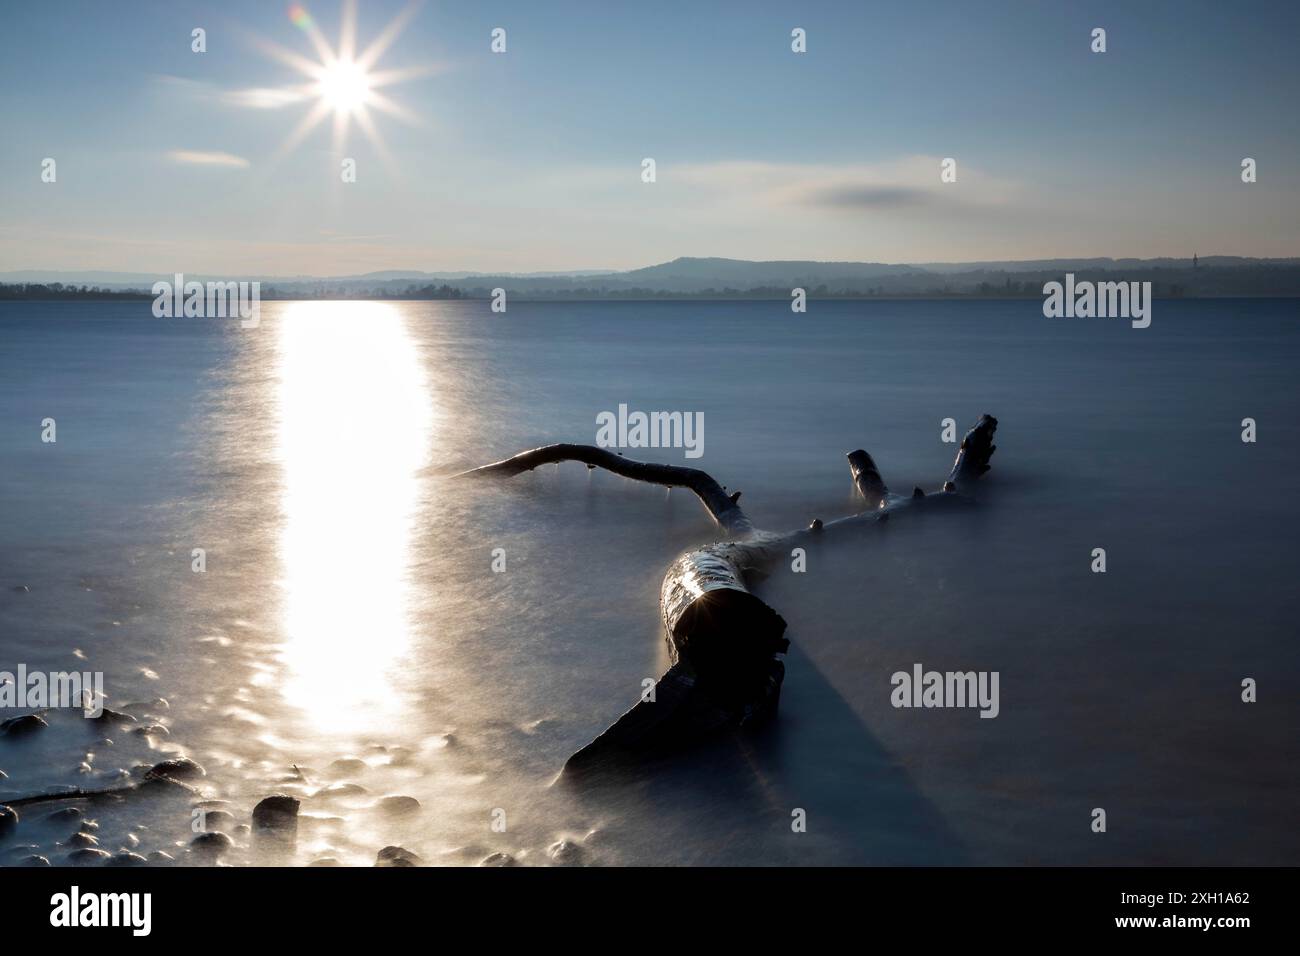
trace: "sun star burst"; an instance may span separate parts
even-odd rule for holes
[[[330,45],[305,7],[296,3],[289,8],[289,18],[307,37],[315,54],[314,59],[263,38],[254,40],[266,53],[300,73],[308,81],[277,90],[259,91],[267,102],[308,102],[310,107],[274,155],[278,160],[294,149],[321,123],[333,116],[332,146],[336,153],[344,149],[353,119],[386,163],[389,157],[372,115],[377,111],[414,125],[417,116],[380,90],[438,70],[433,64],[397,69],[378,69],[380,60],[416,14],[421,2],[414,0],[395,16],[362,52],[356,53],[357,0],[343,0],[338,45]]]

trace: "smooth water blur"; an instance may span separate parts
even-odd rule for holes
[[[590,863],[1294,863],[1300,668],[1296,649],[1300,328],[1292,300],[1158,301],[1149,330],[1110,320],[1044,320],[1037,301],[815,302],[804,316],[779,303],[514,303],[500,316],[481,303],[265,303],[259,329],[219,320],[153,320],[146,302],[0,304],[0,670],[104,670],[110,708],[130,704],[151,733],[95,730],[63,713],[37,738],[0,741],[0,797],[67,785],[110,785],[135,764],[187,753],[207,768],[202,795],[243,821],[262,795],[288,791],[305,801],[297,848],[268,850],[238,831],[230,862],[373,862],[378,848],[399,843],[433,863],[475,863],[497,850],[537,864],[564,838]],[[977,512],[908,518],[810,550],[805,574],[779,565],[757,590],[788,619],[792,643],[778,724],[757,736],[718,741],[637,779],[584,791],[553,780],[565,758],[615,719],[667,665],[656,605],[663,571],[678,552],[718,536],[695,499],[569,464],[493,485],[448,481],[452,472],[552,441],[594,442],[598,412],[629,409],[704,412],[704,458],[687,462],[679,449],[627,454],[702,467],[736,490],[758,526],[781,531],[856,511],[844,452],[866,447],[895,491],[939,485],[955,452],[939,438],[943,418],[965,429],[984,411],[999,417],[998,449]],[[890,675],[919,661],[928,669],[1000,671],[1000,715],[890,707]],[[104,848],[114,850],[128,832],[185,860],[194,800],[133,797],[97,811]],[[56,834],[31,826],[14,838],[57,858]],[[1108,833],[1090,833],[1092,807],[1107,809]],[[1259,703],[1240,702],[1244,677],[1258,680]],[[1258,443],[1240,441],[1242,418],[1257,419]],[[43,418],[57,419],[57,444],[40,442]],[[1107,549],[1107,574],[1089,572],[1096,547]],[[381,800],[396,794],[421,801],[414,812]],[[794,809],[807,811],[807,833],[791,832]],[[193,548],[205,549],[206,572],[193,572]]]

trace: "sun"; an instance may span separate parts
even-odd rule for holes
[[[443,70],[437,63],[398,69],[379,69],[377,63],[419,10],[420,0],[413,0],[387,24],[366,48],[357,53],[357,0],[342,0],[338,44],[330,45],[305,7],[296,3],[289,8],[289,18],[307,38],[317,57],[313,59],[256,35],[253,42],[266,53],[297,71],[307,82],[283,88],[245,91],[244,101],[253,106],[278,106],[301,102],[313,103],[277,151],[273,160],[283,157],[332,114],[333,148],[340,152],[346,144],[349,126],[354,121],[387,162],[387,152],[373,120],[377,111],[414,125],[420,119],[381,89]]]
[[[323,102],[329,106],[337,114],[354,114],[367,105],[371,97],[370,77],[365,69],[355,62],[348,60],[339,60],[322,70],[318,83],[317,92]]]

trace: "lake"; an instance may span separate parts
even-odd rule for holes
[[[198,810],[231,812],[229,863],[373,863],[379,848],[397,843],[433,864],[475,864],[498,852],[526,864],[1291,864],[1300,854],[1294,819],[1300,715],[1299,590],[1300,332],[1294,300],[1156,300],[1150,329],[1106,319],[1044,319],[1038,300],[813,301],[803,316],[780,302],[517,302],[495,315],[485,302],[266,302],[256,329],[233,320],[153,319],[148,301],[0,303],[0,671],[102,671],[108,706],[137,719],[110,727],[58,710],[39,734],[0,741],[0,800],[69,786],[111,787],[166,756],[189,755],[206,769],[198,794],[136,795],[90,808],[104,850],[164,851],[185,864]],[[1000,419],[992,470],[976,489],[979,508],[886,524],[809,549],[805,572],[780,564],[754,589],[790,623],[780,718],[763,732],[714,740],[644,773],[586,789],[555,778],[565,759],[615,719],[668,664],[657,605],[663,572],[679,552],[722,536],[694,497],[567,463],[498,483],[456,482],[448,475],[543,443],[595,443],[598,414],[619,408],[703,414],[702,457],[671,448],[624,450],[627,456],[704,468],[742,499],[758,527],[784,531],[859,511],[844,454],[865,447],[894,491],[939,487],[956,453],[941,424],[951,417],[960,435],[985,411]],[[894,708],[891,675],[914,667],[999,673],[1000,710]],[[278,791],[304,801],[296,846],[263,848],[243,828],[253,803]],[[34,806],[0,852],[0,864],[38,853],[61,863],[67,832]],[[1258,441],[1242,442],[1242,419],[1255,419]],[[55,419],[57,441],[41,441],[44,419]],[[1242,701],[1245,679],[1256,681],[1257,702]]]

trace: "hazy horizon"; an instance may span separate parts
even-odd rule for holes
[[[8,9],[0,39],[0,77],[8,90],[0,155],[0,271],[104,271],[329,277],[391,270],[502,273],[616,271],[719,252],[742,260],[931,263],[1044,259],[1043,249],[1070,249],[1078,258],[1189,258],[1194,253],[1286,258],[1300,250],[1300,187],[1292,174],[1300,130],[1276,119],[1291,113],[1300,73],[1292,48],[1300,13],[1292,7],[1240,13],[1208,3],[1095,4],[1084,10],[1017,2],[871,10],[835,3],[705,8],[669,2],[650,9],[583,3],[474,7],[360,2],[352,29],[342,3],[312,3],[291,20],[282,5],[237,0],[216,10],[160,4],[122,10],[88,2]],[[357,90],[305,81],[303,73],[350,45],[365,75]],[[1258,163],[1258,181],[1243,184],[1239,166],[1246,156]],[[940,162],[956,159],[956,182],[940,182]],[[1106,52],[1090,50],[1092,30],[1106,29]],[[807,52],[791,51],[794,28],[806,30]],[[656,182],[641,182],[644,158],[656,160]],[[495,28],[506,30],[505,53],[490,50]],[[355,160],[356,182],[341,182],[341,163]],[[55,182],[41,181],[45,159],[58,163]],[[205,52],[192,51],[193,29],[205,30]]]
[[[431,268],[392,269],[326,274],[267,274],[252,276],[265,281],[299,282],[312,280],[331,281],[416,278],[445,279],[468,278],[572,278],[614,276],[662,268],[681,262],[701,263],[714,262],[759,266],[791,263],[824,266],[869,266],[918,270],[980,271],[1019,266],[1026,271],[1049,265],[1068,267],[1073,263],[1110,263],[1118,266],[1133,265],[1192,263],[1192,256],[1157,256],[1146,258],[1098,256],[1045,256],[1019,260],[982,260],[935,262],[865,262],[858,260],[815,260],[741,259],[719,256],[681,257],[661,262],[649,263],[627,269],[575,269],[513,272],[476,269],[455,270]],[[25,277],[62,277],[62,281],[108,281],[112,282],[147,281],[170,277],[170,273],[158,271],[131,271],[107,269],[82,270],[70,269],[17,269],[0,272],[0,282],[31,282],[40,280]],[[1222,259],[1245,264],[1300,264],[1300,256],[1248,257],[1214,253],[1196,256],[1207,267]],[[211,270],[191,270],[185,272],[192,277],[206,278],[218,275]]]

